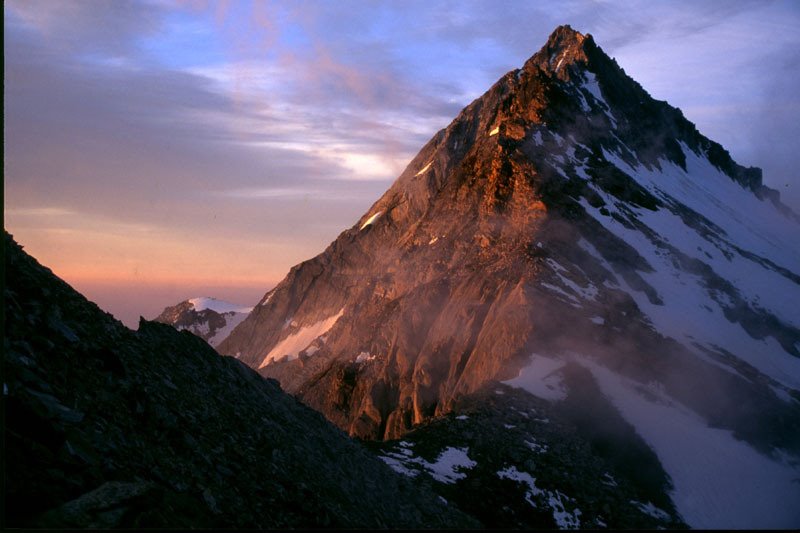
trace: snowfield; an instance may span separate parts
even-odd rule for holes
[[[617,216],[606,216],[582,197],[581,206],[606,229],[633,247],[653,267],[654,272],[638,272],[642,279],[655,289],[663,303],[652,303],[644,292],[632,289],[619,274],[608,286],[620,288],[632,296],[640,309],[650,320],[656,330],[677,340],[699,356],[717,365],[722,363],[696,348],[698,344],[714,352],[724,349],[784,386],[800,390],[800,358],[788,352],[771,336],[756,340],[737,322],[732,322],[726,315],[732,304],[729,294],[711,287],[704,276],[686,272],[676,260],[669,246],[674,247],[690,258],[704,264],[733,287],[737,295],[756,311],[762,310],[774,315],[790,327],[800,327],[800,314],[796,311],[800,296],[800,284],[779,269],[800,273],[800,248],[796,243],[800,225],[788,219],[767,202],[761,200],[683,145],[687,163],[687,171],[668,161],[660,160],[661,169],[639,165],[632,167],[617,154],[603,150],[605,158],[649,190],[667,206],[681,203],[700,213],[719,229],[702,234],[685,223],[683,218],[665,207],[653,211],[623,203],[594,185],[589,185],[605,202],[605,209]],[[614,269],[604,261],[602,254],[585,240],[580,244],[613,273]],[[651,236],[618,220],[633,220],[652,230]],[[572,300],[587,297],[573,290]]]
[[[763,455],[733,436],[732,432],[709,427],[705,421],[693,412],[665,395],[655,399],[640,393],[636,383],[619,376],[585,356],[577,360],[591,371],[602,391],[655,452],[674,484],[672,499],[678,511],[692,528],[731,529],[794,529],[800,524],[800,469],[795,465]],[[661,510],[640,503],[640,508],[652,514]]]
[[[344,310],[343,307],[338,313],[308,326],[302,328],[298,331],[288,336],[282,340],[267,353],[259,367],[262,368],[272,362],[285,356],[290,360],[298,358],[301,351],[310,346],[312,342],[329,331],[343,314]]]
[[[786,454],[773,458],[760,453],[746,443],[735,438],[732,431],[710,427],[703,418],[656,387],[642,387],[642,383],[620,376],[584,355],[568,354],[560,359],[533,354],[529,366],[523,368],[518,377],[505,382],[549,401],[561,401],[570,393],[562,385],[558,372],[567,360],[580,364],[591,372],[602,392],[656,454],[674,486],[671,496],[677,510],[692,528],[730,529],[797,528],[800,523],[800,465]],[[659,519],[666,513],[648,502],[635,502],[642,512]],[[528,484],[526,476],[508,471],[502,475]],[[538,493],[534,485],[529,484],[531,498]],[[616,487],[616,481],[609,476],[605,483]],[[539,447],[538,443],[527,443],[534,452]]]

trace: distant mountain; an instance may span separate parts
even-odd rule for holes
[[[394,441],[459,413],[459,402],[494,382],[506,382],[563,406],[584,435],[591,435],[597,397],[584,395],[567,374],[577,364],[613,413],[635,432],[655,454],[668,479],[669,493],[679,516],[692,527],[800,527],[800,469],[800,221],[762,181],[760,169],[739,166],[723,147],[700,134],[679,110],[653,98],[596,45],[593,38],[562,25],[522,68],[507,73],[424,146],[388,191],[319,256],[296,266],[217,347],[270,377],[353,436]],[[515,465],[520,478],[537,477],[538,466]]]
[[[440,501],[430,490],[395,473],[361,445],[346,437],[317,413],[282,392],[278,386],[232,358],[220,356],[195,336],[158,323],[142,321],[137,332],[127,329],[27,255],[6,232],[4,239],[4,483],[4,528],[264,528],[371,528],[474,527],[479,523]]]
[[[154,321],[171,325],[180,331],[186,330],[206,340],[212,347],[216,347],[237,325],[243,321],[252,309],[252,307],[246,307],[208,297],[201,297],[187,300],[165,309]]]

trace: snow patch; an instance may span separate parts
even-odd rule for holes
[[[573,307],[581,307],[577,298],[571,294],[567,293],[564,289],[555,285],[545,282],[539,282],[539,285],[559,294],[565,297]]]
[[[236,326],[237,326],[247,318],[248,313],[240,312],[238,313],[226,313],[223,315],[225,319],[225,326],[221,328],[211,337],[207,339],[208,344],[214,347],[218,346],[222,341],[228,337]]]
[[[380,455],[379,458],[387,464],[391,469],[400,474],[413,478],[419,474],[419,470],[410,467],[401,459],[386,455]]]
[[[585,288],[579,285],[570,279],[558,272],[557,275],[564,286],[568,288],[577,295],[583,299],[594,300],[598,294],[598,290],[590,281]]]
[[[378,211],[378,212],[369,217],[360,228],[360,230],[363,230],[368,226],[374,223],[374,222],[382,213],[382,211]]]
[[[539,454],[546,453],[549,449],[548,445],[539,443],[534,439],[530,440],[525,440],[524,443],[535,453]]]
[[[466,477],[465,473],[461,472],[461,470],[474,468],[478,464],[467,456],[468,448],[458,448],[448,447],[440,454],[435,463],[427,464],[426,468],[436,480],[441,482],[451,484],[458,480]]]
[[[499,125],[492,130],[490,131],[489,136],[493,136],[498,134],[499,132]]]
[[[553,270],[563,285],[570,290],[576,295],[586,299],[594,300],[599,293],[597,288],[589,281],[585,287],[581,286],[565,275],[569,272],[568,270],[552,258],[547,258],[546,262]],[[553,288],[553,285],[545,284],[549,288]],[[557,291],[563,293],[563,291]]]
[[[630,500],[630,503],[636,505],[639,510],[643,513],[652,517],[656,519],[665,521],[670,519],[670,515],[650,502],[645,503],[639,502],[635,500]]]
[[[595,324],[600,325],[604,325],[606,320],[602,317],[598,316],[590,317],[590,321]]]
[[[583,74],[585,80],[581,87],[588,92],[603,109],[605,114],[608,118],[612,125],[612,128],[617,129],[617,124],[616,120],[610,111],[610,107],[603,97],[601,89],[594,73],[587,71]]]
[[[432,162],[433,161],[429,162],[419,171],[415,174],[415,176],[419,176],[423,174],[431,167],[432,163]]]
[[[606,472],[605,472],[601,481],[604,484],[611,487],[616,487],[619,485],[618,484],[615,479],[610,473]]]
[[[590,71],[584,71],[585,82],[581,86],[590,93],[595,100],[603,105],[607,108],[609,107],[602,94],[602,91],[594,73]]]
[[[282,340],[266,355],[259,368],[262,368],[273,361],[281,358],[287,356],[289,360],[298,358],[300,351],[307,347],[316,339],[328,332],[343,314],[344,307],[338,313],[301,329]]]
[[[580,529],[581,525],[580,520],[581,511],[576,507],[572,512],[566,510],[564,501],[575,501],[557,490],[553,491],[542,489],[536,486],[536,479],[526,472],[520,471],[513,465],[497,472],[498,477],[502,479],[509,479],[527,485],[525,496],[526,501],[534,508],[538,507],[534,498],[538,497],[545,498],[545,502],[552,511],[554,519],[559,529]]]
[[[517,377],[503,383],[513,387],[521,388],[540,398],[553,402],[564,400],[568,393],[564,386],[559,372],[566,365],[564,361],[533,354],[529,364],[521,370]]]
[[[576,508],[571,512],[567,511],[564,505],[564,500],[570,500],[570,498],[559,491],[548,491],[548,503],[553,512],[553,517],[559,529],[580,529],[580,518],[581,513],[580,509]]]
[[[544,495],[544,491],[536,486],[536,479],[532,477],[529,473],[520,471],[515,466],[511,466],[497,472],[496,475],[502,479],[508,479],[528,485],[525,496],[526,501],[533,507],[538,507],[533,499],[536,496]]]
[[[413,456],[412,443],[401,442],[399,451],[393,451],[379,457],[395,471],[409,477],[416,477],[423,469],[437,481],[448,484],[452,484],[467,476],[463,471],[476,467],[478,463],[470,459],[467,453],[469,448],[447,447],[440,453],[435,462],[431,463],[420,457]]]

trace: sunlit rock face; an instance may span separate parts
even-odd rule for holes
[[[674,482],[676,507],[690,525],[725,527],[728,522],[706,522],[708,507],[741,525],[750,522],[737,511],[747,499],[759,517],[776,515],[776,524],[799,523],[786,498],[800,498],[791,461],[800,454],[800,259],[798,219],[761,180],[760,169],[740,167],[720,145],[702,136],[679,110],[654,99],[591,39],[563,25],[521,69],[507,73],[424,146],[389,190],[320,255],[294,267],[218,348],[270,376],[350,434],[369,439],[392,439],[455,409],[458,400],[493,380],[511,380],[542,393],[544,379],[555,379],[561,366],[572,362],[587,370],[609,400],[657,454]],[[713,483],[700,488],[675,455],[670,435],[649,422],[662,417],[695,436],[700,447],[686,466],[726,486],[725,465],[741,463],[743,471],[769,472],[765,499],[722,492]],[[724,448],[727,460],[702,469],[717,448]],[[578,393],[567,386],[551,402],[568,401]]]

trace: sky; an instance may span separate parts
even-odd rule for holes
[[[740,164],[762,167],[766,184],[780,191],[783,201],[800,213],[800,1],[629,0],[615,1],[325,1],[7,0],[4,4],[4,226],[35,258],[132,328],[140,315],[152,320],[164,307],[195,296],[212,296],[252,305],[296,264],[317,254],[369,209],[428,140],[507,71],[520,67],[561,23],[588,34],[654,97],[680,108],[703,134],[722,144]]]

